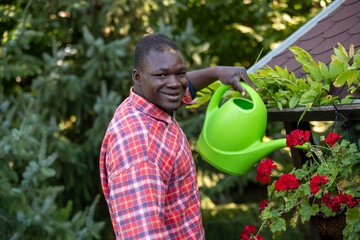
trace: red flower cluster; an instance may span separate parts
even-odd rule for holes
[[[291,174],[283,174],[275,183],[275,188],[279,193],[279,191],[283,191],[291,189],[295,189],[299,188],[300,184],[298,181],[300,179],[295,178],[295,175]]]
[[[348,202],[348,206],[351,208],[352,208],[358,205],[359,203],[360,205],[360,199],[355,199],[353,200]]]
[[[258,234],[251,236],[256,230],[256,227],[254,225],[250,225],[250,226],[245,225],[245,228],[241,234],[241,237],[243,237],[239,240],[265,240],[259,235],[261,234]]]
[[[326,179],[327,176],[325,175],[320,176],[318,173],[317,175],[312,178],[310,184],[310,188],[313,194],[314,195],[319,192],[320,188],[318,187],[322,184],[325,184],[330,181],[328,180],[330,179]]]
[[[354,200],[353,196],[349,195],[345,193],[337,193],[337,196],[331,197],[331,193],[329,192],[324,196],[323,195],[322,200],[325,205],[331,208],[332,212],[335,212],[339,210],[341,205],[342,204],[346,204],[351,208],[356,206],[360,203],[360,199],[356,199]]]
[[[265,208],[266,207],[268,206],[268,200],[264,199],[266,200],[262,200],[264,201],[259,205],[259,213],[261,213]]]
[[[335,142],[340,140],[343,137],[341,136],[340,136],[333,132],[332,132],[326,137],[325,142],[325,143],[329,144],[330,148],[331,147],[335,144]]]
[[[306,130],[305,132],[302,130],[297,129],[289,133],[286,138],[286,145],[289,147],[293,147],[297,145],[303,145],[304,143],[309,141],[309,137],[311,133],[311,131]]]
[[[267,183],[267,182],[271,181],[271,179],[268,175],[272,174],[271,173],[271,169],[276,169],[277,167],[270,158],[265,160],[261,161],[259,166],[257,169],[257,173],[256,180],[257,180],[263,183]]]

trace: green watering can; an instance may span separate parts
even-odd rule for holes
[[[286,147],[286,138],[274,140],[267,142],[261,142],[265,133],[267,122],[267,110],[259,94],[250,86],[243,82],[241,83],[251,100],[243,98],[235,97],[228,100],[221,107],[219,105],[223,95],[231,86],[222,85],[216,90],[211,99],[207,108],[204,124],[198,143],[198,149],[201,156],[212,165],[224,172],[234,175],[242,175],[247,173],[254,165],[271,152],[281,148]],[[297,148],[306,148],[306,146],[297,146]]]

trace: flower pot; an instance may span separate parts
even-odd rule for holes
[[[342,239],[343,235],[343,231],[346,226],[346,218],[345,214],[341,214],[331,217],[326,217],[321,215],[317,215],[313,216],[310,218],[310,222],[322,235],[337,238]]]

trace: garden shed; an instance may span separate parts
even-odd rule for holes
[[[307,73],[302,68],[301,63],[297,62],[293,54],[288,48],[292,46],[297,46],[308,52],[316,62],[320,61],[328,65],[335,48],[340,42],[348,51],[352,43],[357,51],[360,47],[360,0],[336,0],[326,8],[305,24],[290,36],[280,45],[275,49],[267,54],[249,69],[250,74],[266,66],[274,67],[276,65],[284,68],[286,66],[289,72],[294,72],[297,78],[304,77]],[[332,105],[314,106],[305,114],[300,127],[308,129],[309,127],[308,121],[333,121],[338,113],[347,120],[349,124],[353,125],[360,120],[360,110],[359,91],[355,95],[356,98],[352,104],[339,104],[336,108]],[[279,121],[284,122],[287,131],[296,128],[297,122],[304,111],[306,107],[297,107],[292,109],[272,110],[268,110],[268,121]],[[346,92],[346,88],[333,88],[329,91],[335,95],[339,95],[339,100]],[[296,165],[299,160],[297,154],[293,151],[293,158]]]
[[[278,66],[282,68],[286,67],[289,72],[293,72],[297,78],[302,78],[306,79],[307,72],[302,68],[302,64],[295,59],[294,55],[289,49],[289,47],[296,46],[301,48],[308,52],[316,62],[322,62],[328,65],[331,61],[331,56],[334,52],[334,47],[337,47],[339,42],[348,52],[352,43],[356,52],[360,47],[360,0],[335,0],[335,1],[300,28],[275,49],[267,54],[249,69],[249,73],[253,73],[267,66],[271,67]],[[342,120],[342,128],[350,128],[358,123],[360,119],[360,94],[358,89],[354,101],[349,104],[333,104],[329,105],[313,106],[307,112],[298,126],[298,121],[305,110],[305,107],[285,108],[283,110],[275,109],[268,110],[268,122],[283,122],[287,133],[297,128],[304,130],[311,130],[310,121],[327,121]],[[292,148],[291,153],[295,167],[300,167],[304,163],[306,158],[304,152]],[[340,101],[347,92],[347,87],[338,88],[330,87],[330,94],[339,96]],[[314,239],[320,239],[315,233]],[[320,237],[327,240],[329,238]]]
[[[294,55],[289,49],[290,46],[296,46],[301,48],[308,52],[313,57],[316,62],[320,61],[328,65],[330,62],[334,47],[341,43],[345,48],[348,51],[352,43],[357,51],[360,47],[360,1],[356,0],[336,0],[312,19],[304,25],[289,37],[280,45],[275,49],[269,53],[249,69],[249,72],[253,72],[265,66],[273,67],[276,65],[282,67],[286,66],[289,72],[293,72],[298,78],[303,77],[308,73],[301,68],[301,64],[294,59]],[[337,94],[341,99],[347,89],[331,89],[333,94]],[[360,95],[357,92],[357,99]]]

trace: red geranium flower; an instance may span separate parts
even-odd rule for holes
[[[322,184],[325,184],[330,181],[328,180],[330,179],[326,179],[327,176],[325,175],[320,176],[318,173],[317,175],[312,178],[310,183],[310,187],[313,194],[314,195],[319,192],[320,188],[318,187]]]
[[[260,234],[256,234],[258,235],[255,235],[254,239],[257,240],[263,240],[265,239],[261,237]]]
[[[263,183],[266,183],[271,181],[271,178],[265,175],[260,175],[259,173],[256,177],[256,181],[257,180]]]
[[[339,199],[340,203],[344,204],[348,204],[349,201],[350,203],[353,199],[353,196],[349,195],[345,193],[337,193],[337,195]]]
[[[256,180],[257,180],[263,183],[267,183],[267,182],[271,181],[271,178],[267,176],[271,174],[271,169],[276,169],[277,166],[275,165],[271,159],[267,159],[262,161],[261,162],[258,168],[257,169],[257,173]]]
[[[306,130],[305,132],[302,130],[297,129],[289,133],[286,138],[286,143],[288,147],[293,147],[297,145],[303,145],[304,143],[309,141],[309,137],[311,133],[310,131]]]
[[[295,189],[299,188],[300,184],[298,181],[300,179],[295,178],[295,175],[291,174],[283,174],[275,183],[275,188],[279,193],[279,191],[283,191],[291,189]]]
[[[264,201],[259,205],[259,213],[261,213],[265,208],[266,207],[268,206],[268,200],[264,199],[266,200],[262,200]]]
[[[245,228],[241,234],[242,239],[240,240],[246,240],[250,239],[250,234],[254,233],[256,231],[256,227],[254,225],[250,225],[250,226],[245,225]]]
[[[355,207],[356,206],[360,203],[360,199],[358,199],[348,202],[348,206],[351,208]]]
[[[322,197],[322,201],[323,201],[325,205],[331,208],[332,212],[335,212],[339,210],[340,208],[340,201],[338,197],[331,197],[330,191],[329,193],[328,193],[324,196]]]
[[[336,141],[338,141],[343,137],[341,136],[340,136],[333,132],[329,132],[331,133],[326,137],[325,142],[325,143],[329,144],[330,147],[332,147]]]

